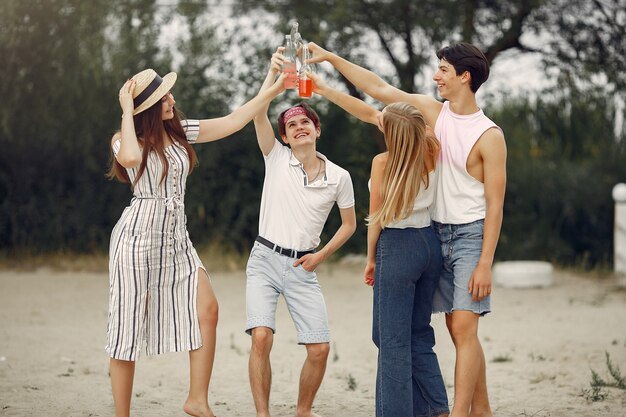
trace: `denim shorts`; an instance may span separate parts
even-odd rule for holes
[[[433,312],[444,312],[449,313],[456,310],[472,311],[477,314],[484,315],[491,311],[490,295],[479,301],[472,301],[472,295],[468,289],[470,279],[478,263],[482,251],[484,220],[482,219],[466,224],[443,224],[433,221],[433,227],[440,241],[443,259],[443,267],[439,285],[435,293],[433,301]]]
[[[315,272],[308,272],[301,265],[294,267],[295,258],[285,256],[277,253],[256,241],[251,251],[247,265],[246,310],[246,333],[251,334],[253,328],[260,327],[267,327],[276,332],[276,323],[275,319],[278,297],[282,294],[297,331],[298,343],[302,344],[325,343],[330,342],[330,335],[327,312],[325,301]]]

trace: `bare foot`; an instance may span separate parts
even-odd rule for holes
[[[193,402],[188,399],[183,407],[184,412],[189,415],[196,417],[215,417],[210,407],[206,404],[202,404],[197,402]]]
[[[470,413],[469,417],[493,417],[491,410],[485,410],[487,411],[477,412],[473,412],[475,411],[470,412]]]
[[[317,414],[309,410],[308,412],[296,412],[295,417],[322,417]]]

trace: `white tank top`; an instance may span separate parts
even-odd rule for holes
[[[486,206],[484,191],[484,184],[473,177],[467,172],[467,159],[473,147],[484,132],[493,127],[500,128],[481,111],[467,115],[454,114],[450,109],[448,100],[443,105],[435,126],[435,134],[441,145],[441,150],[436,170],[438,178],[435,196],[435,200],[431,213],[432,219],[438,222],[448,224],[464,224],[485,218]]]
[[[396,228],[400,229],[409,228],[421,228],[430,226],[431,222],[431,218],[429,210],[434,201],[437,177],[434,170],[429,173],[429,186],[425,187],[423,182],[415,199],[412,212],[405,218],[399,221],[385,226],[388,228]],[[368,183],[368,188],[370,188],[371,180]]]

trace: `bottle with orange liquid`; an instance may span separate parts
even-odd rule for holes
[[[310,52],[306,44],[302,44],[302,50],[301,65],[298,76],[298,89],[299,97],[306,98],[310,98],[312,94],[313,84],[312,80],[307,76],[307,72],[312,72],[312,67],[307,61],[310,57]]]
[[[296,56],[297,52],[292,41],[291,35],[285,35],[285,48],[284,55],[283,72],[286,73],[286,77],[284,80],[284,87],[287,89],[293,89],[297,88],[298,80],[297,68],[296,63]]]

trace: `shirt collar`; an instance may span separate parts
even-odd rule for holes
[[[324,180],[322,181],[323,185],[317,185],[314,187],[319,187],[337,183],[337,176],[335,172],[333,164],[329,161],[327,157],[320,152],[316,151],[316,155],[324,161],[325,167]],[[297,167],[303,170],[302,163],[297,159],[293,153],[293,152],[289,147],[290,158],[289,162],[292,167]],[[304,186],[309,186],[308,184]]]

